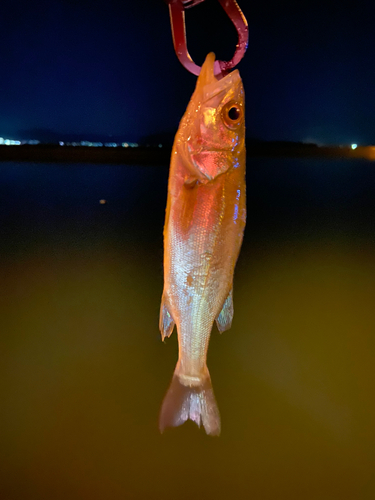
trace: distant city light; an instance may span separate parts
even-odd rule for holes
[[[17,140],[7,139],[3,139],[5,138],[0,137],[0,144],[3,145],[20,145],[21,143],[21,141]]]
[[[135,142],[107,142],[103,143],[103,142],[90,141],[86,140],[68,142],[60,140],[58,142],[59,146],[88,147],[103,147],[112,148],[116,147],[131,148],[135,148],[139,147],[139,144]],[[44,144],[37,140],[16,140],[0,137],[0,145],[19,145],[24,144],[33,145]],[[165,146],[160,142],[156,147],[162,148]],[[140,147],[150,147],[150,144],[144,144]]]
[[[354,150],[357,148],[357,144],[353,143],[351,146],[351,149]]]

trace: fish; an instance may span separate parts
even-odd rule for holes
[[[244,90],[239,71],[235,70],[221,78],[214,76],[215,53],[209,53],[201,69],[194,92],[179,125],[172,149],[164,230],[164,285],[161,304],[159,325],[163,341],[172,334],[176,324],[179,348],[178,360],[170,386],[162,404],[159,420],[159,428],[162,433],[167,427],[179,426],[189,419],[198,425],[202,424],[208,435],[219,435],[221,428],[220,416],[207,366],[207,353],[211,331],[215,320],[219,332],[224,332],[231,327],[233,315],[233,273],[241,247],[246,220],[245,152]]]

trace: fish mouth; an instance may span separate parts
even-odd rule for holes
[[[201,87],[202,91],[202,101],[203,103],[220,93],[225,91],[230,88],[233,88],[242,83],[242,81],[238,70],[235,70],[218,79],[214,74],[215,54],[212,52],[207,55],[205,62],[202,67],[201,72],[198,78],[197,86]]]
[[[230,88],[234,88],[238,86],[242,81],[238,70],[234,70],[234,71],[226,75],[222,79],[218,80],[215,76],[215,81],[207,85],[203,89],[203,103],[211,99],[220,93],[225,92]]]

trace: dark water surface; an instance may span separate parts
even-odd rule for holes
[[[162,284],[162,238],[168,169],[159,167],[0,163],[0,284],[0,498],[6,500],[59,499],[218,499],[373,500],[375,496],[375,366],[375,164],[364,161],[280,160],[257,160],[248,163],[248,221],[243,249],[236,269],[234,293],[235,315],[232,329],[220,336],[214,328],[209,349],[209,366],[222,418],[222,437],[209,438],[191,422],[160,435],[157,426],[159,409],[177,359],[176,334],[163,345],[157,326]]]

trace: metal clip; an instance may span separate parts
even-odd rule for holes
[[[181,63],[187,70],[198,76],[202,68],[194,63],[189,53],[187,48],[185,24],[185,9],[190,8],[204,1],[205,0],[164,0],[168,3],[172,30],[173,41],[176,54]],[[233,58],[229,61],[215,61],[214,71],[215,75],[224,74],[229,70],[235,67],[243,57],[247,48],[248,42],[248,24],[240,8],[235,0],[219,0],[221,5],[233,23],[238,33],[238,41]]]

